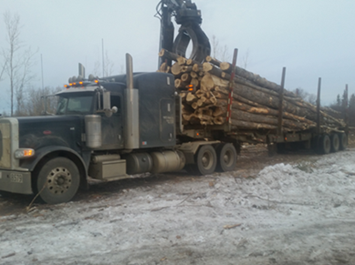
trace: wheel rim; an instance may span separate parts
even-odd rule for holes
[[[233,161],[233,155],[231,151],[229,149],[228,152],[227,150],[223,156],[223,160],[226,166],[230,167],[232,165]]]
[[[330,152],[331,146],[331,142],[329,136],[325,135],[327,136],[324,136],[324,153],[326,153],[326,154]]]
[[[213,164],[213,160],[212,155],[211,153],[206,151],[203,155],[201,160],[202,164],[202,166],[206,169],[210,169]]]
[[[47,186],[50,192],[54,194],[62,194],[67,191],[70,187],[72,183],[72,178],[71,174],[69,170],[63,167],[56,167],[48,174],[47,179]]]
[[[333,138],[333,147],[334,151],[338,151],[339,149],[339,139],[337,135],[334,135]]]

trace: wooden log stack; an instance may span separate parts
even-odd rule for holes
[[[165,62],[160,67],[159,72],[167,72],[172,73],[175,77],[175,87],[182,99],[183,104],[182,111],[183,125],[187,126],[192,125],[222,125],[226,123],[229,89],[229,83],[231,76],[232,67],[230,63],[219,61],[209,56],[202,65],[190,59],[187,59],[163,49],[160,51],[159,56],[174,61],[173,65],[169,68]],[[257,129],[264,130],[273,131],[277,130],[278,122],[280,100],[279,98],[281,86],[267,80],[240,67],[236,67],[235,76],[233,83],[233,99],[231,117],[231,124],[233,129],[240,130],[253,130]],[[284,132],[301,131],[316,127],[317,117],[317,107],[305,101],[285,89],[283,92],[282,119],[282,127]],[[331,112],[325,110],[321,112],[321,126],[329,128],[334,128],[345,127],[343,120],[334,117]],[[190,85],[195,88],[189,92]]]

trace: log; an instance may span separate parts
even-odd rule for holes
[[[163,57],[169,60],[172,60],[177,61],[179,57],[181,57],[180,55],[170,52],[164,49],[161,49],[159,53],[159,57]]]
[[[236,109],[232,109],[232,120],[240,120],[258,123],[263,123],[277,126],[278,124],[278,116],[263,115],[251,113]],[[283,125],[289,128],[291,128],[295,130],[304,130],[309,128],[307,125],[296,121],[292,121],[287,119],[283,119]]]
[[[180,55],[177,59],[177,63],[180,65],[184,65],[185,64],[187,59],[181,56]]]
[[[278,110],[279,105],[279,101],[278,97],[271,95],[257,89],[253,88],[249,86],[239,84],[235,84],[233,90],[235,94],[240,95],[245,98],[249,100],[268,107]],[[292,104],[285,100],[283,103],[283,107],[284,111],[294,114],[298,116],[305,117],[313,121],[316,121],[316,117],[315,113],[306,110],[308,109],[300,108]],[[211,76],[212,80],[215,85],[220,86],[228,87],[228,81],[222,79],[215,76]]]
[[[249,121],[236,120],[232,119],[231,121],[233,130],[246,129],[251,130],[249,129],[254,129],[258,130],[261,129],[272,130],[276,130],[277,128],[277,126],[262,123],[248,122]]]
[[[175,79],[174,83],[175,87],[176,89],[177,87],[177,89],[182,87],[181,84],[182,83],[180,79]]]
[[[221,69],[218,68],[207,62],[203,63],[203,71],[212,75],[214,75],[218,77],[221,77],[222,73],[223,73]]]
[[[191,72],[192,70],[192,66],[183,66],[182,65],[181,70],[182,73]]]
[[[193,79],[190,81],[190,84],[194,86],[195,88],[199,88],[200,84],[199,80],[195,78],[191,78]]]
[[[208,56],[207,56],[205,60],[205,61],[210,63],[214,65],[219,67],[219,66],[221,63],[222,62],[218,60],[213,58],[214,57]]]
[[[278,93],[280,92],[281,88],[281,86],[273,82],[271,82],[264,78],[259,75],[255,74],[237,66],[236,67],[236,75],[244,78],[262,87],[264,87],[272,90]],[[221,70],[226,72],[230,75],[232,70],[232,66],[230,63],[226,62],[222,62],[219,66]],[[284,90],[285,95],[291,97],[297,97],[294,93],[286,90]]]
[[[193,71],[197,73],[203,70],[203,67],[199,64],[194,64],[192,68],[192,72]]]
[[[197,100],[197,97],[193,94],[190,92],[188,92],[186,96],[186,102],[192,103],[193,101]]]
[[[176,62],[176,63],[173,64],[171,68],[171,73],[175,76],[179,76],[181,73],[181,66],[180,64]]]
[[[197,79],[198,78],[198,74],[195,72],[191,71],[190,73],[191,77]]]
[[[206,91],[210,91],[215,85],[214,81],[211,75],[207,74],[201,79],[200,85],[201,83],[201,87],[203,87]]]
[[[192,78],[190,74],[189,73],[185,73],[181,75],[181,81],[185,83],[190,83],[190,82]]]
[[[186,65],[191,66],[195,65],[193,64],[198,64],[198,62],[193,60],[194,59],[187,59],[186,61]]]

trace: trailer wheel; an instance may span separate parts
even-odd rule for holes
[[[36,187],[40,197],[43,201],[49,204],[54,204],[66,202],[70,201],[75,195],[79,187],[80,182],[80,178],[79,171],[76,165],[70,160],[66,158],[62,157],[58,157],[48,161],[40,170],[37,179]]]
[[[233,145],[229,143],[219,145],[216,149],[217,157],[218,157],[217,164],[217,171],[221,172],[225,172],[234,170],[236,165],[237,155],[236,149]]]
[[[324,135],[320,137],[319,146],[319,150],[321,154],[328,154],[330,152],[331,148],[331,141],[329,136],[325,134],[326,135]]]
[[[333,136],[332,134],[330,138],[331,140],[331,150],[332,152],[336,152],[339,151],[339,138],[338,134],[333,134]]]
[[[348,139],[346,134],[344,133],[340,133],[339,136],[339,149],[341,150],[345,150],[347,147],[348,143]]]
[[[217,156],[214,148],[210,145],[202,145],[197,152],[195,156],[195,164],[191,165],[189,165],[186,168],[189,172],[204,175],[212,174],[215,171],[217,163]]]

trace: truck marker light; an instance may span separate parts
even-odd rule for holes
[[[194,90],[194,85],[191,84],[187,86],[189,92],[190,91],[194,91],[195,89]]]
[[[14,155],[16,159],[27,158],[34,156],[35,152],[34,150],[29,148],[27,149],[21,148],[23,149],[17,149],[14,154]]]
[[[64,85],[64,87],[68,89],[70,87],[68,85]]]
[[[44,136],[45,135],[49,135],[53,133],[49,130],[45,130],[47,131],[43,131]]]
[[[99,80],[94,80],[94,81],[97,85],[99,82]]]
[[[80,81],[79,84],[82,85],[83,85],[83,81]]]

